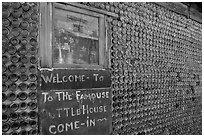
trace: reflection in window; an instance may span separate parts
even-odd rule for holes
[[[54,33],[53,54],[53,62],[54,66],[58,66],[66,64],[87,64],[98,65],[99,63],[99,41],[98,36],[99,38],[98,25],[98,18],[82,14],[80,14],[64,10],[58,9],[55,10],[54,21]]]

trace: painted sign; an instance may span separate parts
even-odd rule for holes
[[[48,91],[41,92],[40,107],[41,105],[41,126],[42,134],[70,134],[68,135],[75,134],[110,134],[111,124],[111,97],[110,88],[100,89],[86,89],[80,90]]]
[[[41,74],[41,78],[42,82],[41,86],[41,90],[55,90],[72,89],[76,89],[95,88],[103,88],[110,87],[111,82],[110,77],[110,71],[106,70],[73,70],[59,69],[55,69],[57,70],[49,71],[42,71]]]
[[[41,92],[39,92],[40,100],[39,98],[40,108],[40,129],[42,134],[59,135],[69,135],[78,134],[87,135],[96,134],[100,135],[105,134],[110,134],[111,130],[111,92],[110,87],[111,83],[110,78],[110,72],[106,70],[70,70],[64,69],[66,70],[41,71]]]

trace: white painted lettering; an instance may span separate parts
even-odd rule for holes
[[[58,117],[60,118],[61,116],[61,112],[59,112],[63,109],[61,108],[57,108],[59,109],[56,109],[58,113]]]
[[[105,92],[102,92],[102,98],[103,98],[107,97],[105,96]]]
[[[92,96],[91,94],[93,101],[96,97],[95,93],[92,93]]]
[[[106,98],[109,98],[109,92],[106,92]]]
[[[80,115],[81,113],[81,109],[77,109],[77,115]]]
[[[103,106],[100,106],[99,108],[99,112],[103,112]]]
[[[48,96],[47,100],[49,101],[53,101],[53,97],[52,96]]]
[[[82,75],[82,77],[81,81],[84,82],[85,80],[85,75]]]
[[[64,125],[63,124],[59,124],[57,127],[58,132],[60,133],[64,131]]]
[[[69,92],[63,92],[63,100],[72,100],[71,95],[70,96]]]
[[[96,93],[97,98],[100,99],[101,97],[101,93]]]
[[[42,80],[43,79],[45,83],[51,82],[53,74],[51,73],[50,77],[46,76],[46,78],[42,73],[41,75]]]
[[[64,108],[67,118],[69,116],[69,112],[67,112],[71,109],[69,108]]]
[[[103,81],[104,77],[102,76],[100,76],[99,79],[99,81]]]
[[[54,125],[50,125],[49,128],[49,132],[52,134],[56,134],[56,126]],[[54,130],[55,131],[52,130],[53,128]]]
[[[66,77],[67,76],[63,76],[62,80],[64,81],[62,82],[67,82]]]
[[[98,113],[98,107],[94,107],[94,113]]]
[[[93,107],[90,107],[89,110],[90,113],[93,113]]]
[[[88,105],[84,106],[86,105],[82,105],[82,110],[83,114],[89,114],[88,107]],[[87,113],[85,113],[86,110]]]
[[[56,95],[57,93],[58,101],[61,101],[61,97],[60,94],[62,93],[63,95],[63,92],[55,92]]]
[[[75,121],[74,123],[75,127],[75,129],[79,129],[79,125],[78,127],[79,121]]]
[[[79,129],[80,128],[79,124],[80,126],[80,121],[75,121],[73,122],[61,124],[63,123],[61,123],[57,125],[50,125],[49,128],[49,132],[52,134],[60,133],[69,131],[70,130]],[[89,126],[95,126],[95,119],[89,121],[89,118],[87,121],[89,125],[87,126],[91,125]]]
[[[77,114],[74,114],[74,111],[72,107],[71,110],[71,116],[75,116]]]
[[[89,127],[89,116],[87,116],[86,126]]]
[[[95,126],[96,124],[95,119],[90,119],[90,126]]]
[[[79,100],[79,98],[80,94],[78,94],[82,91],[76,91],[76,99]]]
[[[81,76],[79,75],[80,76],[75,75],[75,82],[77,82],[81,80]]]
[[[73,130],[73,123],[71,122],[70,124],[66,123],[65,126],[65,131],[68,131],[69,129]]]
[[[93,74],[94,78],[95,76],[95,81],[99,80],[98,79],[98,74]]]
[[[53,83],[56,83],[57,81],[57,77],[55,75],[53,78]]]
[[[104,108],[104,112],[107,112],[106,107],[105,105]]]
[[[74,76],[72,75],[71,74],[68,78],[69,81],[72,82],[74,81]]]
[[[62,83],[62,82],[59,78],[58,73],[56,74],[57,76],[57,83]]]
[[[46,92],[42,92],[42,94],[44,98],[44,104],[47,100],[47,97],[48,93]]]

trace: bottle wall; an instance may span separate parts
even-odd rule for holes
[[[37,73],[38,61],[38,37],[39,15],[39,3],[25,3],[23,2],[19,3],[3,2],[2,5],[2,133],[5,134],[38,134],[38,116],[37,93],[37,81],[38,77]]]
[[[112,106],[113,130],[112,134],[202,134],[201,91],[201,45],[201,24],[194,21],[158,5],[154,3],[82,3],[88,6],[111,12],[118,14],[119,18],[107,17],[111,40],[111,57],[112,83]]]
[[[112,89],[112,134],[202,134],[202,123],[201,76],[202,75],[201,64],[202,59],[201,24],[193,20],[169,10],[154,3],[98,3],[81,3],[81,4],[117,14],[119,18],[107,16],[108,30],[108,37],[110,41],[110,53]],[[38,37],[39,29],[39,3],[2,3],[2,134],[39,134],[38,109],[37,95],[38,75],[38,66],[39,60],[38,55],[39,41]]]

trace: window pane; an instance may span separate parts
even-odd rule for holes
[[[54,22],[54,32],[53,53],[53,62],[54,66],[62,66],[68,64],[91,64],[98,65],[99,63],[99,30],[98,23],[99,19],[98,18],[86,15],[59,9],[55,9]]]

